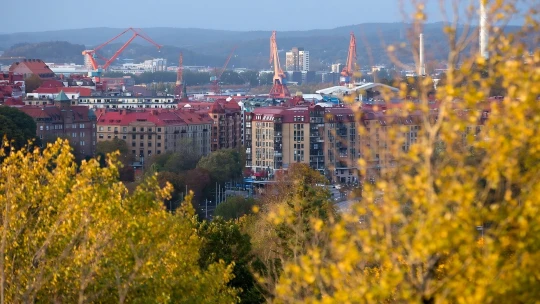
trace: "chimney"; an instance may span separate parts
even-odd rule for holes
[[[488,46],[488,42],[489,36],[487,25],[487,13],[485,5],[486,5],[487,0],[480,0],[480,31],[479,35],[480,41],[479,39],[480,49],[480,55],[486,59],[490,58],[489,57],[488,50],[487,51]]]
[[[424,51],[424,40],[423,33],[420,33],[419,38],[419,64],[418,75],[421,76],[425,76],[425,70]]]

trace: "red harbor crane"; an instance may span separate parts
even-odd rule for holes
[[[270,40],[270,58],[269,62],[272,64],[273,62],[274,70],[273,85],[269,93],[270,97],[275,98],[281,98],[290,97],[290,93],[285,83],[285,74],[281,68],[278,53],[278,49],[276,39],[276,31],[273,31]]]
[[[210,78],[210,80],[212,84],[212,90],[215,94],[219,94],[221,93],[221,89],[219,84],[221,77],[226,69],[237,47],[235,46],[234,46],[225,63],[223,67],[219,70],[215,69],[214,71],[215,75]]]
[[[100,79],[102,71],[107,69],[127,47],[135,38],[140,37],[158,48],[158,51],[162,46],[155,42],[140,30],[132,28],[129,28],[124,31],[118,35],[104,43],[98,46],[92,50],[84,50],[82,54],[91,64],[93,70],[90,75],[96,77],[96,82],[100,82]],[[133,33],[131,37],[121,48],[116,51],[112,57],[108,59],[98,54],[98,51],[110,43],[122,36],[127,32],[131,32]],[[106,62],[101,66],[97,63],[96,57]]]
[[[174,93],[175,97],[182,98],[187,98],[186,90],[185,85],[183,79],[183,55],[184,54],[180,53],[179,60],[179,64],[177,70],[177,77],[175,89]]]
[[[346,65],[343,69],[341,73],[340,82],[341,85],[349,85],[354,84],[355,81],[354,76],[354,72],[356,69],[357,54],[356,47],[356,41],[355,36],[353,32],[351,32],[350,37],[349,49],[348,54]]]

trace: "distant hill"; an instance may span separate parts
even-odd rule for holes
[[[52,42],[26,43],[19,43],[4,51],[3,56],[6,57],[20,57],[40,59],[44,60],[46,62],[70,62],[82,64],[83,60],[81,53],[85,49],[85,45],[74,44],[64,41],[56,41]]]
[[[46,62],[83,64],[84,60],[82,55],[82,51],[87,49],[84,45],[74,44],[64,41],[57,41],[53,42],[27,43],[17,44],[5,51],[3,57],[14,57],[37,58],[41,59]],[[159,50],[154,46],[132,43],[121,55],[119,59],[127,58],[132,59],[136,62],[140,62],[148,59],[157,58],[166,58],[170,65],[176,65],[179,57],[179,53],[183,51],[184,63],[187,65],[193,65],[214,66],[223,64],[225,57],[221,56],[207,55],[173,46],[164,46]],[[121,46],[121,44],[111,44],[100,50],[99,54],[106,58],[110,58]]]
[[[179,50],[185,50],[185,65],[198,65],[217,66],[222,65],[233,46],[239,46],[229,66],[256,68],[261,69],[270,67],[268,63],[270,31],[231,31],[188,28],[148,28],[143,31],[159,44],[166,45],[160,54],[156,54],[155,49],[141,39],[136,39],[131,47],[123,54],[123,58],[166,57],[171,63],[177,61]],[[403,23],[367,23],[328,29],[318,29],[306,31],[286,31],[278,32],[278,45],[281,50],[287,50],[295,46],[303,47],[310,52],[312,68],[316,69],[338,62],[344,62],[346,58],[350,31],[355,33],[358,45],[358,59],[361,66],[389,62],[384,45],[410,41],[407,32],[411,25]],[[9,48],[16,44],[25,43],[34,45],[38,43],[53,41],[66,41],[79,46],[84,45],[88,48],[102,43],[122,32],[122,29],[112,28],[93,28],[29,33],[0,34],[0,49],[6,49],[5,56],[23,52]],[[424,32],[427,60],[441,59],[447,48],[442,23],[425,24]],[[405,52],[400,57],[405,61],[412,61],[412,55]],[[120,46],[116,44],[106,48],[107,53]],[[130,37],[127,33],[118,43],[125,41]],[[517,26],[509,26],[506,30],[512,31],[517,29]],[[73,55],[65,56],[78,56],[82,60],[80,53],[76,55],[73,47]]]

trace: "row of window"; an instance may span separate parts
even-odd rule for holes
[[[47,130],[54,129],[58,130],[59,129],[63,129],[63,125],[59,124],[54,124],[52,128],[48,125],[45,126],[41,125],[40,124],[39,128],[42,132],[44,129]],[[71,124],[71,128],[74,129],[78,128],[77,127],[77,126],[81,129],[83,129],[87,126],[83,123],[79,124]],[[67,128],[69,128],[69,125],[67,125]],[[94,127],[95,129],[95,125],[94,123]]]
[[[148,142],[147,145],[148,147],[152,147],[152,142]],[[145,146],[143,142],[140,142],[139,146],[142,147],[144,147]],[[134,142],[132,142],[132,147],[136,147],[136,143]],[[156,147],[161,147],[161,143],[158,142],[156,145],[158,146]]]

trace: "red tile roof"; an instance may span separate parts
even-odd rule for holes
[[[18,108],[35,119],[40,118],[48,118],[54,121],[62,121],[62,110],[55,106],[47,106],[43,107],[39,106],[26,106]],[[70,106],[73,124],[74,123],[85,121],[89,121],[89,116],[88,118],[89,111],[88,107],[84,106]]]
[[[42,60],[38,59],[25,59],[22,61],[13,63],[9,69],[9,71],[14,72],[15,72],[19,69],[24,68],[28,69],[32,74],[39,75],[50,75],[54,76],[54,73]]]
[[[134,111],[127,110],[111,111],[100,111],[95,113],[98,115],[98,124],[105,125],[114,125],[125,126],[135,121],[146,121],[154,123],[157,126],[177,125],[200,124],[212,124],[213,120],[208,115],[203,113],[199,113],[189,110],[152,109],[145,109]]]
[[[63,90],[65,94],[77,94],[77,93],[81,96],[90,96],[92,92],[92,89],[88,88],[78,87],[39,87],[33,91],[33,93],[44,94],[56,94],[61,93],[59,92]]]

